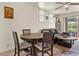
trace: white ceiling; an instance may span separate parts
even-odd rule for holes
[[[69,10],[66,10],[66,8],[64,6],[56,10],[54,9],[62,5],[64,4],[56,4],[56,2],[44,2],[39,4],[43,5],[42,4],[44,5],[41,7],[41,8],[49,11],[55,14],[60,14],[73,12],[79,11],[79,5],[70,5]]]

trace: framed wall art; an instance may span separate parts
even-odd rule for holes
[[[4,18],[13,19],[14,15],[14,9],[11,7],[4,6]]]
[[[55,25],[58,32],[61,32],[61,24],[60,19],[56,17],[56,24]]]

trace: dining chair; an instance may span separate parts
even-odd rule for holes
[[[31,29],[23,29],[23,35],[26,35],[31,34]]]
[[[20,52],[23,51],[24,51],[25,48],[31,48],[31,44],[27,42],[19,43],[19,41],[18,36],[16,31],[12,31],[14,40],[15,48],[14,56],[16,56],[18,53],[18,56],[20,56]],[[29,54],[30,53],[26,54],[29,55]]]
[[[50,32],[50,29],[42,29],[41,32],[42,33],[46,32]]]
[[[39,43],[35,44],[35,48],[40,51],[42,52],[42,56],[44,56],[45,52],[46,53],[51,56],[53,56],[53,47],[52,34],[49,32],[44,32],[43,35],[42,43]]]
[[[50,29],[42,29],[41,32],[42,33],[46,32],[50,32]],[[40,42],[42,42],[42,39],[39,39],[41,40],[37,40]]]

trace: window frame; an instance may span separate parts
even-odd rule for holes
[[[69,32],[68,29],[68,21],[69,19],[67,18],[71,18],[73,17],[66,17],[65,20],[65,31],[68,32]],[[75,23],[76,21],[75,26],[76,24],[76,30],[72,32],[77,32],[78,28],[77,29],[78,24],[77,19],[75,16],[74,18],[76,18]]]

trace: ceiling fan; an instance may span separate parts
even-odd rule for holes
[[[67,10],[69,10],[69,7],[72,5],[79,5],[79,3],[75,3],[69,2],[56,2],[56,4],[61,4],[61,6],[59,6],[56,8],[54,9],[57,10],[63,7]]]

